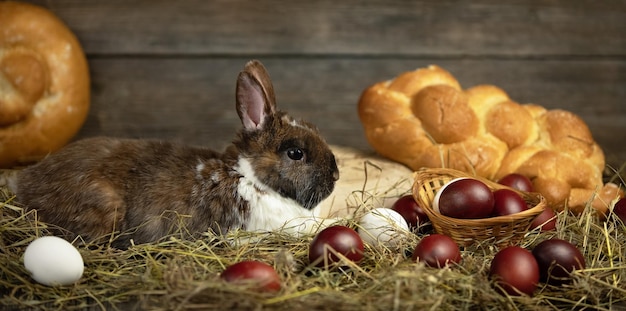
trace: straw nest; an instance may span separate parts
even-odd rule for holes
[[[573,273],[573,283],[557,287],[540,284],[533,297],[503,296],[496,291],[487,274],[496,250],[490,241],[463,248],[461,264],[441,269],[430,268],[411,260],[411,253],[424,234],[411,234],[395,249],[366,246],[364,259],[358,264],[346,262],[349,269],[333,270],[312,267],[308,261],[308,248],[313,236],[296,238],[278,233],[258,234],[235,232],[225,237],[207,233],[202,239],[191,241],[179,239],[175,233],[160,243],[133,246],[125,250],[117,250],[104,245],[85,244],[74,241],[85,261],[85,273],[77,283],[71,286],[49,287],[38,284],[32,280],[23,265],[22,255],[27,245],[34,239],[48,234],[47,225],[37,221],[34,212],[24,212],[6,189],[1,189],[0,248],[0,305],[6,309],[72,310],[78,309],[111,310],[205,310],[209,309],[224,310],[394,310],[536,310],[573,309],[614,310],[626,307],[626,226],[611,213],[606,221],[600,221],[591,210],[575,217],[565,212],[558,214],[558,230],[547,232],[529,231],[520,244],[529,249],[543,240],[556,237],[571,241],[583,252],[587,265],[586,269]],[[219,274],[229,265],[249,258],[272,264],[281,277],[282,289],[277,293],[261,293],[220,281]],[[386,189],[372,191],[355,191],[348,203],[358,211],[377,206]],[[351,219],[342,224],[356,226]]]

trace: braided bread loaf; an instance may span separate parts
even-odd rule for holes
[[[531,104],[521,105],[511,100],[503,90],[491,85],[481,85],[463,90],[457,80],[448,72],[436,66],[424,68],[402,74],[390,81],[379,82],[365,89],[359,101],[358,111],[368,141],[377,152],[384,156],[404,164],[414,170],[423,167],[446,167],[475,173],[480,176],[496,180],[510,173],[520,173],[532,179],[535,190],[544,195],[553,208],[561,210],[567,205],[573,212],[581,212],[589,200],[593,200],[592,206],[604,215],[610,202],[621,194],[619,188],[613,184],[603,184],[602,173],[605,165],[603,152],[594,140],[584,121],[572,113],[562,110],[547,110],[540,106]]]
[[[7,1],[0,1],[0,167],[5,168],[36,161],[66,144],[79,130],[87,116],[90,97],[90,86],[87,62],[82,49],[73,33],[51,12],[41,7],[26,3]]]

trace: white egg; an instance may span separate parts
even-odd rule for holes
[[[400,241],[407,237],[410,232],[406,220],[397,212],[388,208],[375,208],[368,212],[360,219],[357,231],[364,242],[376,246],[381,244],[389,247],[396,247]]]
[[[467,177],[460,177],[458,178],[452,179],[452,180],[442,186],[436,193],[433,200],[432,207],[435,212],[440,213],[439,202],[442,193],[446,187],[455,182],[459,180],[466,179],[470,179]]]
[[[82,277],[84,269],[84,263],[82,257],[76,248],[70,243],[62,238],[51,236],[47,236],[36,239],[28,245],[23,256],[25,268],[31,273],[31,277],[37,282],[48,286],[73,284]]]

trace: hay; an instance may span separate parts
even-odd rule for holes
[[[358,265],[347,263],[348,269],[327,270],[308,266],[308,246],[313,236],[296,238],[278,233],[264,234],[234,232],[225,237],[208,234],[196,241],[181,240],[174,235],[158,243],[133,246],[126,250],[117,250],[104,245],[85,244],[78,247],[85,261],[85,274],[74,286],[48,287],[35,283],[23,266],[21,256],[29,242],[48,233],[46,224],[35,221],[35,212],[24,212],[6,189],[2,189],[2,212],[0,221],[0,304],[6,309],[72,310],[80,309],[111,310],[145,309],[154,310],[298,310],[304,308],[309,310],[531,310],[573,309],[614,310],[626,307],[626,226],[611,214],[607,221],[601,221],[589,210],[577,217],[562,213],[558,215],[559,230],[545,233],[531,232],[522,240],[522,246],[530,248],[546,238],[558,237],[574,242],[586,256],[587,268],[574,274],[572,284],[556,287],[541,284],[533,297],[515,297],[499,295],[486,275],[496,250],[491,243],[469,246],[462,251],[463,261],[458,265],[443,269],[434,269],[411,261],[410,255],[421,236],[413,235],[401,244],[398,250],[366,246],[365,258]],[[220,281],[219,274],[226,266],[245,259],[254,259],[273,264],[281,277],[284,286],[278,294],[260,293]],[[371,207],[382,192],[357,191],[353,197],[357,209]],[[346,225],[356,225],[350,220],[345,220]]]

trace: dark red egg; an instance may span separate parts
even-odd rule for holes
[[[221,273],[220,278],[228,282],[239,284],[244,284],[249,286],[253,289],[262,291],[273,292],[279,291],[281,287],[280,279],[273,267],[265,263],[251,260],[252,261],[242,261],[234,264],[228,267]]]
[[[360,261],[364,255],[364,245],[362,239],[356,231],[348,227],[336,225],[324,229],[317,234],[312,241],[309,248],[309,261],[319,267],[329,266],[342,260],[337,254],[341,254],[351,261],[356,262]]]
[[[419,228],[429,221],[429,219],[427,215],[422,208],[416,201],[412,195],[406,195],[401,197],[395,201],[391,208],[397,212],[406,220],[409,225],[411,229]]]
[[[585,269],[585,260],[582,254],[578,248],[569,242],[561,239],[553,238],[542,242],[535,246],[532,253],[536,259],[539,266],[540,276],[541,281],[554,285],[560,285],[571,281],[571,273],[575,270]]]
[[[492,213],[494,208],[494,199],[493,194],[490,188],[482,182],[476,179],[468,178],[460,178],[452,181],[441,188],[435,196],[433,204],[434,209],[444,215],[450,217],[472,219],[489,217]]]
[[[621,199],[617,201],[613,208],[613,212],[622,222],[626,223],[626,198],[621,198]]]
[[[533,192],[533,185],[530,179],[522,174],[513,173],[505,176],[498,180],[498,183],[521,191],[529,192]]]
[[[494,208],[493,215],[498,216],[509,215],[518,213],[528,209],[527,205],[523,198],[516,192],[512,190],[508,189],[500,189],[495,191],[494,192]]]
[[[498,290],[502,293],[506,293],[510,295],[517,296],[523,294],[532,296],[539,282],[540,275],[538,264],[532,253],[525,249],[518,246],[509,246],[499,251],[492,260],[489,275],[496,285]]]
[[[459,263],[461,260],[461,255],[459,247],[453,239],[443,234],[432,234],[422,239],[416,247],[412,255],[413,261],[420,261],[431,267],[441,268],[450,263]]]
[[[543,212],[536,217],[531,224],[530,229],[540,228],[540,231],[546,231],[555,230],[557,221],[555,212],[551,207],[546,207]]]

